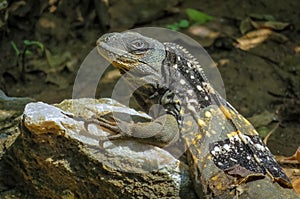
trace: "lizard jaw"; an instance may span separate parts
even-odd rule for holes
[[[133,56],[129,53],[125,51],[122,51],[122,50],[110,47],[109,45],[104,42],[102,38],[101,38],[97,40],[97,49],[98,53],[102,56],[108,61],[115,67],[120,70],[127,71],[128,71],[131,69],[135,66],[139,64],[139,61]]]

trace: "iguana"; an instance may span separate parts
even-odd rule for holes
[[[151,122],[127,123],[117,118],[121,125],[116,129],[119,134],[109,136],[105,139],[113,140],[118,139],[137,139],[144,142],[162,147],[171,145],[183,139],[186,146],[188,159],[194,180],[196,192],[200,198],[298,198],[292,189],[291,183],[269,150],[262,141],[253,126],[224,99],[217,92],[210,83],[197,60],[183,47],[175,43],[163,43],[135,32],[125,32],[121,33],[106,33],[97,40],[97,48],[99,53],[121,71],[128,84],[132,86],[135,90],[133,94],[137,102],[145,112],[151,112],[152,105],[159,104],[161,108],[153,112],[151,116],[155,119]],[[108,126],[110,124],[102,124]]]

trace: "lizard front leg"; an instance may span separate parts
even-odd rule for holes
[[[86,122],[86,129],[87,125],[93,123],[117,133],[118,134],[101,137],[99,141],[99,145],[103,147],[103,143],[109,140],[120,140],[129,139],[136,140],[140,142],[157,146],[162,147],[168,146],[173,144],[178,141],[179,137],[179,129],[177,121],[174,115],[166,114],[161,116],[150,122],[144,122],[130,123],[114,117],[115,122],[113,123],[110,121],[103,118],[95,118]]]

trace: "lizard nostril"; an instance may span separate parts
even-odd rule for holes
[[[108,42],[110,40],[111,36],[110,35],[106,35],[108,36],[104,37],[104,42]]]
[[[106,43],[110,41],[114,38],[115,38],[114,33],[108,33],[103,35],[97,40],[96,44],[98,45],[102,42],[105,42]]]
[[[114,34],[112,33],[108,33],[104,35],[103,36],[103,41],[106,42],[107,42],[113,39],[114,38]]]

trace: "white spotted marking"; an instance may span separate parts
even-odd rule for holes
[[[195,79],[195,78],[192,74],[190,77],[191,79]]]
[[[180,61],[181,60],[180,56],[177,56],[177,60]]]
[[[253,143],[251,139],[247,136],[241,134],[241,136],[246,142],[247,143],[251,143],[252,144]]]
[[[196,86],[196,87],[199,91],[203,91],[203,88],[199,85]]]
[[[215,152],[220,152],[222,150],[217,146],[215,146],[213,150]]]
[[[230,160],[236,162],[237,162],[237,160],[230,157]]]
[[[230,143],[234,143],[234,138],[232,137],[229,138]]]
[[[187,102],[192,103],[196,105],[198,105],[198,101],[195,99],[191,99]]]
[[[178,67],[178,65],[176,64],[172,66],[174,67],[173,68],[177,69]]]
[[[222,147],[227,151],[231,150],[230,149],[230,145],[226,144]]]
[[[260,144],[255,144],[255,146],[258,150],[263,151],[265,150],[265,147]]]
[[[185,80],[181,79],[180,80],[180,84],[183,85],[186,83]]]
[[[193,90],[191,89],[189,90],[187,90],[188,95],[192,96],[193,94]]]
[[[208,96],[205,96],[204,98],[207,102],[209,100]]]
[[[189,104],[187,105],[187,109],[193,112],[196,112],[195,107]]]

